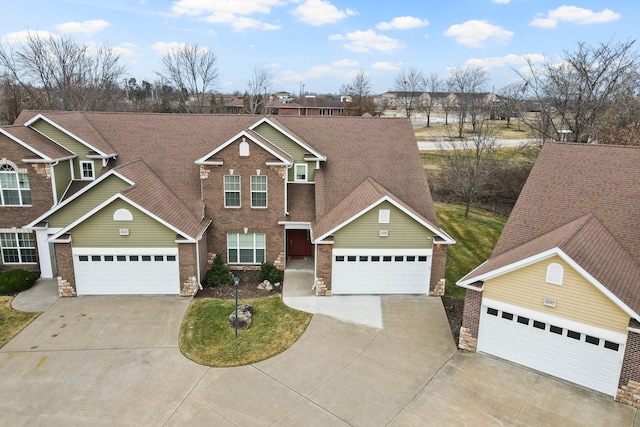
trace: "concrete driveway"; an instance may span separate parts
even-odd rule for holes
[[[175,297],[122,297],[83,297],[56,300],[44,313],[0,351],[0,425],[180,426],[185,425],[247,426],[262,425],[293,426],[530,425],[638,425],[635,410],[603,396],[487,356],[456,352],[448,327],[439,298],[395,296],[381,297],[383,330],[346,322],[317,313],[306,332],[292,348],[268,360],[239,368],[207,368],[183,358],[177,346],[178,328],[191,299]]]

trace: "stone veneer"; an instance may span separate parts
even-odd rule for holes
[[[77,296],[73,263],[72,250],[72,245],[69,243],[55,243],[55,248],[57,268],[58,274],[57,278],[58,286],[58,292],[60,297],[72,297]]]
[[[616,400],[620,402],[634,407],[635,408],[640,408],[640,333],[630,331],[628,335],[617,393]]]
[[[460,331],[460,335],[458,347],[463,350],[474,352],[476,351],[482,300],[482,292],[467,289],[465,293],[465,299],[462,324]]]
[[[447,252],[448,245],[438,244],[434,244],[432,256],[431,274],[429,288],[429,296],[440,296],[444,295],[445,285],[444,281],[446,264]]]
[[[315,287],[316,295],[321,296],[331,296],[331,284],[332,262],[332,245],[325,244],[321,244],[317,246],[317,261],[316,259],[317,269],[315,283]]]

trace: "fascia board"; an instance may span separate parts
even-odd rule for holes
[[[0,133],[6,136],[26,149],[39,156],[46,162],[51,162],[54,160],[32,147],[20,139],[11,134],[4,129],[0,128]]]
[[[62,132],[73,138],[82,144],[105,157],[106,158],[110,157],[115,156],[115,154],[109,155],[98,149],[66,129],[46,117],[40,113],[36,116],[25,123],[25,126],[29,126],[33,123],[39,119],[41,119]]]
[[[61,203],[57,204],[57,205],[39,217],[35,220],[28,224],[29,227],[34,225],[42,221],[49,216],[54,213],[61,209],[106,179],[110,176],[116,176],[124,181],[130,185],[134,185],[134,182],[129,179],[121,174],[113,170],[110,170],[73,195]]]
[[[326,156],[323,155],[310,147],[306,144],[287,132],[279,126],[274,123],[266,117],[264,117],[253,125],[248,128],[251,130],[253,130],[261,124],[267,123],[296,143],[315,156],[318,160],[322,161],[326,161]]]
[[[247,138],[286,164],[290,164],[290,161],[274,151],[270,147],[266,146],[261,142],[245,131],[242,131],[237,134],[210,152],[206,155],[196,160],[195,163],[199,165],[204,164],[208,164],[206,160],[207,159],[219,152],[240,138],[243,137]]]

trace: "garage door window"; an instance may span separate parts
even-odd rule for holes
[[[265,238],[265,234],[257,233],[253,234],[249,233],[245,234],[237,233],[230,233],[227,235],[228,245],[228,262],[232,264],[259,264],[265,262],[266,243]]]

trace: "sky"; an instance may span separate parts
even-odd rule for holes
[[[3,10],[0,43],[7,47],[24,40],[27,31],[72,37],[76,41],[94,46],[106,43],[121,56],[121,64],[127,68],[126,76],[154,82],[162,70],[161,60],[168,50],[184,44],[196,45],[215,52],[219,75],[216,91],[226,93],[245,90],[255,68],[268,68],[273,78],[272,91],[320,93],[338,93],[341,86],[350,82],[358,71],[363,70],[369,78],[374,94],[393,89],[393,81],[400,71],[415,68],[426,74],[436,73],[444,81],[451,67],[479,66],[486,71],[490,80],[485,90],[497,92],[506,84],[522,82],[515,70],[525,69],[525,59],[556,62],[563,51],[575,51],[578,41],[595,46],[602,42],[615,41],[625,42],[639,37],[640,3],[636,0],[564,0],[560,1],[528,0],[184,0],[22,0]]]

